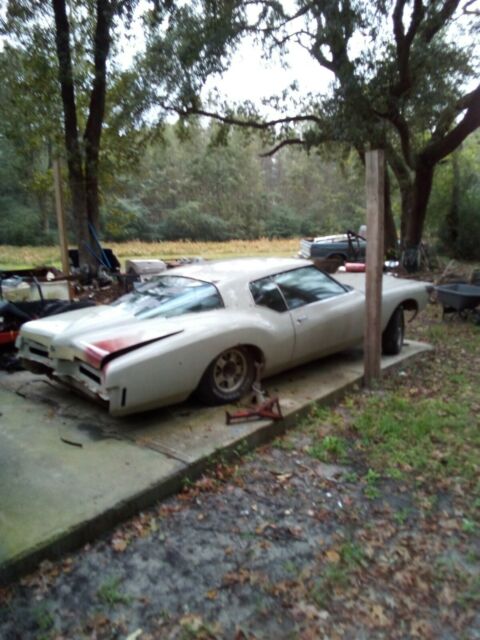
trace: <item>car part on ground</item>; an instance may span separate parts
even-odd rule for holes
[[[244,422],[248,422],[258,420],[275,420],[273,421],[284,419],[278,397],[274,397],[266,400],[259,405],[244,409],[240,409],[233,412],[226,411],[226,424],[229,425]]]

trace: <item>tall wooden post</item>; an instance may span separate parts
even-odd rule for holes
[[[60,254],[62,261],[62,270],[64,274],[68,276],[70,272],[70,262],[68,258],[68,249],[67,228],[65,222],[65,208],[63,202],[62,175],[60,171],[60,162],[58,159],[53,161],[53,181],[55,188],[55,207],[57,211],[57,216],[58,236],[60,243]]]
[[[381,306],[384,253],[384,156],[383,150],[372,150],[365,153],[366,179],[367,216],[367,232],[368,236],[366,258],[366,292],[364,347],[364,382],[367,387],[371,387],[375,381],[380,380],[381,370]]]

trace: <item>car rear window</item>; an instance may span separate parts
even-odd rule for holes
[[[123,308],[139,318],[170,317],[222,308],[224,304],[219,292],[213,284],[198,280],[181,276],[165,275],[135,286],[134,291],[118,299],[113,305]]]

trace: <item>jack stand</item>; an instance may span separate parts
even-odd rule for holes
[[[277,420],[283,419],[278,397],[274,397],[265,401],[257,406],[245,409],[241,409],[232,413],[226,411],[226,421],[227,425],[239,422],[247,422],[257,420],[268,419],[276,421]]]

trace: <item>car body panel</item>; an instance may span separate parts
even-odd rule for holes
[[[351,291],[342,296],[329,298],[291,311],[294,318],[296,337],[294,357],[294,364],[298,364],[342,350],[359,342],[363,335],[363,317],[364,295],[356,291]],[[323,338],[328,335],[328,341]]]
[[[298,269],[307,268],[306,273],[321,278],[310,262],[296,259],[268,259],[241,259],[184,266],[170,270],[169,274],[213,284],[221,296],[224,307],[170,317],[137,318],[128,307],[129,300],[122,299],[115,305],[79,310],[26,323],[22,328],[17,344],[21,356],[33,370],[42,369],[57,379],[107,403],[112,415],[122,415],[183,401],[196,389],[209,365],[225,350],[240,345],[248,347],[263,366],[261,375],[268,376],[299,364],[361,343],[363,335],[365,274],[340,274],[335,278],[321,274],[336,291],[336,295],[279,311],[257,303],[251,288],[254,282],[298,275]],[[427,301],[426,284],[385,276],[383,282],[382,325],[384,329],[397,306],[409,300],[411,307],[423,308]]]

